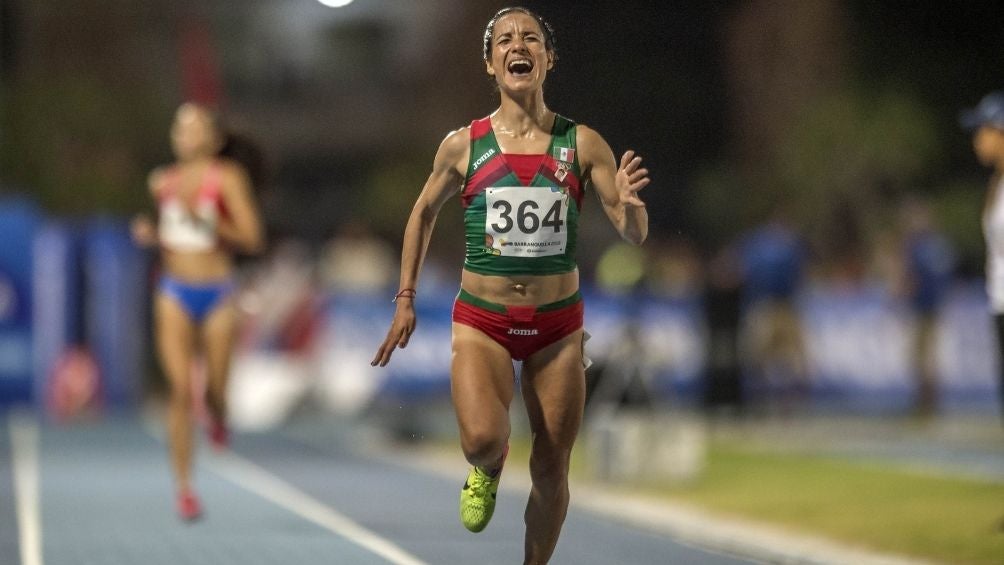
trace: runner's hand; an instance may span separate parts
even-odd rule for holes
[[[644,168],[639,168],[642,160],[640,156],[636,156],[634,150],[627,150],[622,157],[615,177],[615,181],[620,203],[625,206],[644,207],[645,203],[639,198],[637,193],[649,183],[648,170]]]
[[[386,366],[396,348],[405,348],[416,326],[416,317],[412,302],[414,297],[403,297],[398,300],[393,321],[385,339],[371,362],[371,366]]]
[[[134,217],[130,224],[131,235],[135,244],[141,247],[152,247],[158,244],[156,229],[152,220],[146,214],[139,214]]]

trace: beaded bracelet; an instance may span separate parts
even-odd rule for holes
[[[405,289],[401,289],[393,298],[392,302],[396,302],[400,298],[410,298],[414,299],[417,295],[416,290],[411,288],[407,288]]]

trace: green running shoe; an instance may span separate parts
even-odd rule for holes
[[[496,503],[496,498],[501,475],[501,468],[493,478],[479,467],[473,467],[469,474],[460,495],[460,518],[465,528],[474,533],[480,532],[485,529],[492,517]],[[507,445],[503,457],[503,465],[508,451]]]

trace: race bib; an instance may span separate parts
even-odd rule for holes
[[[512,257],[537,257],[564,254],[567,241],[568,192],[560,188],[515,186],[511,187],[494,187],[486,189],[487,216],[485,229],[486,237],[486,248],[490,254]]]

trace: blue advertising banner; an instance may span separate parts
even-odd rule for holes
[[[62,356],[73,346],[83,341],[82,313],[83,315],[80,230],[64,221],[48,221],[38,230],[33,244],[34,260],[34,280],[33,289],[36,300],[33,318],[34,336],[33,366],[35,375],[35,399],[37,403],[46,398],[54,371]]]
[[[810,386],[814,402],[819,405],[863,411],[900,411],[909,409],[914,401],[917,387],[915,351],[914,346],[917,318],[909,308],[878,289],[860,289],[852,291],[819,287],[806,295],[800,305],[808,354]],[[996,375],[999,362],[992,323],[982,280],[957,283],[938,312],[933,348],[938,394],[942,409],[992,410],[996,405]]]
[[[910,409],[916,394],[914,335],[916,320],[909,307],[877,287],[831,288],[820,284],[802,295],[797,306],[805,357],[805,408],[894,413]],[[634,378],[657,401],[699,403],[703,396],[708,366],[708,329],[703,305],[699,296],[670,299],[648,296],[618,297],[584,289],[586,303],[585,328],[591,335],[584,351],[597,365],[591,370],[607,383],[600,393],[614,395]],[[421,294],[416,303],[419,324],[406,349],[396,351],[389,366],[378,370],[368,364],[387,331],[394,309],[384,293],[377,295],[342,295],[331,297],[321,344],[321,374],[347,383],[360,402],[365,397],[382,401],[449,396],[450,333],[453,292],[441,289]],[[934,348],[941,408],[951,410],[984,410],[996,407],[996,373],[999,361],[982,281],[960,282],[939,311]],[[776,384],[768,383],[755,394],[768,397],[787,393]],[[749,380],[748,368],[741,372]]]
[[[0,404],[30,401],[32,396],[32,334],[31,329],[33,304],[32,289],[32,239],[41,220],[40,213],[32,203],[22,199],[0,199]]]
[[[145,257],[132,243],[127,222],[100,218],[89,224],[84,244],[85,306],[85,328],[86,340],[97,362],[101,377],[104,405],[114,408],[134,408],[139,399],[143,377],[143,361],[146,348],[148,291],[146,282],[147,268]]]

